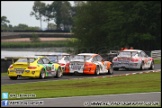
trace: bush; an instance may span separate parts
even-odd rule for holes
[[[33,33],[34,34],[30,37],[30,41],[33,42],[40,42],[39,36]]]

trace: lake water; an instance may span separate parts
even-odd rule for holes
[[[49,48],[5,48],[1,49],[1,59],[5,57],[9,57],[24,56],[30,56],[42,53],[55,53],[53,52],[66,53],[68,49],[69,50],[71,48],[63,47],[51,47]]]

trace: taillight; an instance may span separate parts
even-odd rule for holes
[[[9,69],[10,67],[10,69],[13,68],[13,65],[10,65]]]
[[[36,69],[38,67],[34,66],[28,66],[28,69]]]
[[[66,67],[69,67],[70,63],[68,63],[64,66]]]
[[[132,58],[131,61],[134,62],[138,62],[138,59],[136,58]]]
[[[65,72],[69,72],[69,67],[70,63],[67,63],[65,66]]]
[[[64,66],[66,65],[62,63],[58,63],[62,66]]]

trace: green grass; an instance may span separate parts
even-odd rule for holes
[[[154,60],[155,64],[161,64],[161,59],[156,59]]]
[[[79,96],[95,95],[114,94],[131,93],[150,92],[160,92],[161,90],[161,83],[160,72],[157,72],[155,73],[139,74],[127,76],[110,77],[106,78],[87,78],[81,79],[61,80],[57,80],[52,81],[52,80],[44,82],[26,83],[21,84],[1,85],[1,92],[15,93],[18,94],[22,93],[29,94],[36,94],[36,98],[51,98],[60,97]],[[18,99],[16,98],[8,98],[11,99]]]

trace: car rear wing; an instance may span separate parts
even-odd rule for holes
[[[26,58],[27,60],[28,65],[29,67],[30,63],[29,59],[36,59],[38,57],[34,57],[28,56],[30,57],[26,56],[21,56],[17,57],[5,57],[5,60],[11,59],[13,64],[15,59],[16,60],[17,60],[21,58]]]
[[[59,60],[58,56],[72,56],[69,54],[37,54],[34,56],[56,56],[57,58],[57,63]]]

